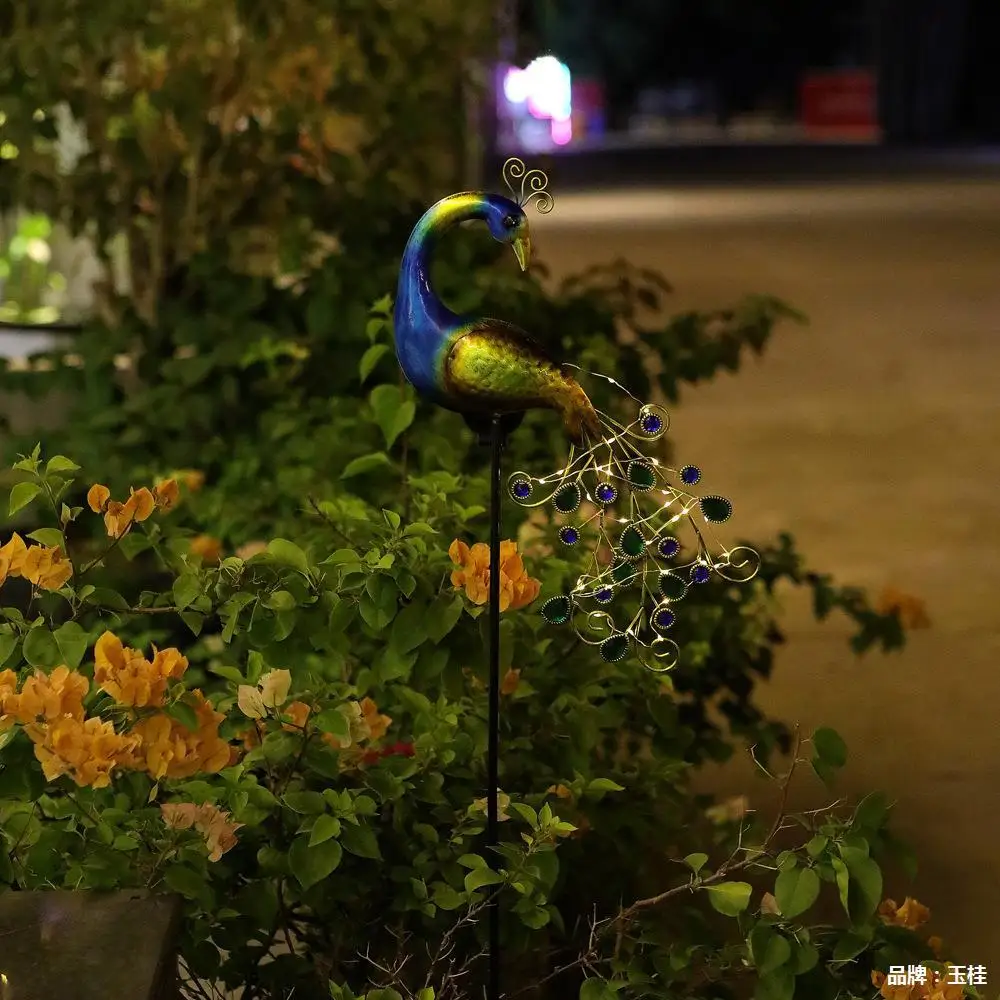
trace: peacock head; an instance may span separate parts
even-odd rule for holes
[[[486,220],[490,232],[494,239],[511,246],[522,270],[526,270],[530,261],[531,244],[529,226],[524,210],[515,202],[503,196],[497,195],[488,195],[485,200]]]

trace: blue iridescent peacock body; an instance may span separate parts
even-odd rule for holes
[[[668,431],[669,417],[661,405],[641,402],[610,377],[595,374],[623,391],[635,406],[635,417],[626,423],[596,409],[571,371],[580,371],[575,365],[557,363],[529,334],[502,320],[457,315],[435,295],[428,275],[437,238],[460,221],[484,220],[493,238],[511,246],[523,270],[530,260],[530,231],[524,208],[533,199],[543,214],[553,208],[545,175],[512,158],[503,169],[512,198],[484,192],[465,192],[447,197],[430,208],[415,226],[404,253],[394,312],[397,355],[404,374],[422,397],[461,414],[474,428],[493,414],[520,414],[540,407],[560,412],[570,444],[568,457],[559,472],[539,477],[519,470],[508,477],[508,494],[522,507],[550,506],[558,525],[557,540],[569,548],[593,542],[587,567],[569,592],[547,599],[541,613],[550,624],[573,626],[582,642],[599,647],[604,659],[615,662],[634,650],[650,669],[664,671],[676,664],[680,650],[668,634],[677,619],[677,607],[690,590],[715,578],[735,583],[750,581],[759,569],[759,555],[745,546],[727,549],[714,538],[712,527],[730,520],[732,505],[725,497],[692,493],[703,473],[693,464],[671,469],[649,451]],[[511,181],[521,180],[519,197]]]

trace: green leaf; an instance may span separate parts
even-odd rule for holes
[[[865,797],[859,804],[856,810],[854,820],[855,825],[871,831],[877,831],[885,824],[891,806],[888,798],[883,792],[874,792]]]
[[[881,869],[865,852],[856,848],[842,846],[840,852],[849,874],[851,886],[857,891],[851,894],[851,905],[848,909],[849,914],[854,920],[859,922],[868,918],[876,911],[882,898],[883,880]]]
[[[795,977],[789,968],[783,967],[768,975],[759,977],[754,994],[754,1000],[792,1000],[795,994]]]
[[[333,837],[339,836],[341,832],[341,821],[335,817],[325,814],[318,817],[315,822],[310,833],[309,842],[310,847],[317,845]]]
[[[464,879],[464,884],[467,891],[472,892],[485,886],[500,884],[504,881],[501,876],[487,867],[477,867],[468,872]]]
[[[202,587],[200,577],[195,573],[184,573],[175,579],[172,586],[172,596],[177,607],[181,610],[188,608],[202,593]]]
[[[448,911],[454,910],[465,904],[466,900],[466,896],[445,883],[441,882],[436,882],[433,887],[432,900],[440,909]]]
[[[435,643],[440,643],[452,630],[460,619],[465,604],[461,596],[448,597],[443,595],[427,608],[427,635]]]
[[[309,564],[305,553],[297,544],[282,538],[277,538],[268,543],[267,551],[274,561],[294,569],[306,576],[310,575]]]
[[[802,914],[814,904],[820,892],[820,880],[815,871],[809,868],[799,868],[795,867],[782,872],[777,876],[774,896],[783,917],[792,918]]]
[[[25,637],[23,644],[23,655],[28,664],[35,667],[45,667],[50,668],[59,665],[61,658],[61,653],[55,637],[46,627],[36,627],[31,629]]]
[[[709,857],[706,853],[697,852],[688,855],[683,859],[685,864],[690,868],[696,876],[704,866],[709,861]]]
[[[16,647],[18,640],[18,636],[11,625],[7,624],[0,624],[0,668],[8,660]]]
[[[141,553],[151,548],[152,544],[151,540],[145,535],[132,533],[127,535],[119,541],[118,548],[127,559],[131,560]]]
[[[396,386],[389,384],[377,386],[370,395],[369,400],[373,410],[375,421],[383,432],[387,447],[391,447],[397,439],[411,424],[415,415],[415,404],[410,400],[405,398],[403,392]]]
[[[298,814],[320,814],[325,812],[326,804],[324,797],[320,792],[312,791],[292,791],[284,794],[283,799],[287,807]]]
[[[579,1000],[612,1000],[616,997],[616,993],[605,980],[599,977],[587,978],[581,985],[579,992]]]
[[[390,458],[383,452],[374,452],[355,459],[348,463],[341,474],[341,479],[347,479],[370,472],[376,469],[391,466]]]
[[[40,528],[28,534],[27,538],[37,542],[41,545],[48,547],[62,547],[64,543],[62,532],[58,529],[54,528]]]
[[[340,836],[340,842],[345,850],[359,857],[378,860],[382,858],[375,834],[370,827],[364,826],[356,826],[348,823],[344,828]]]
[[[834,870],[836,883],[840,900],[845,913],[850,913],[849,903],[850,876],[846,864],[838,858],[831,858],[831,865]]]
[[[362,383],[366,381],[381,359],[390,352],[390,347],[385,344],[375,344],[366,350],[361,359],[359,366],[359,376]]]
[[[72,669],[76,668],[80,665],[89,645],[89,635],[77,622],[68,621],[55,630],[53,634],[64,664]]]
[[[819,953],[817,948],[809,942],[800,941],[795,943],[795,954],[793,966],[793,970],[796,975],[801,975],[807,973],[816,966],[819,958]]]
[[[178,701],[165,707],[164,713],[173,718],[186,728],[193,733],[198,731],[199,725],[197,715],[193,707],[182,701]]]
[[[195,636],[200,635],[205,619],[205,615],[194,611],[183,611],[178,615]]]
[[[340,843],[332,838],[311,846],[307,837],[298,835],[293,842],[288,854],[288,861],[291,872],[303,888],[307,889],[328,877],[340,864],[343,852]]]
[[[709,896],[709,901],[714,909],[727,916],[737,916],[747,908],[753,888],[747,882],[723,882],[715,885],[705,886]]]
[[[826,727],[821,727],[814,732],[812,739],[813,749],[816,756],[822,763],[834,768],[839,768],[845,765],[847,758],[847,747],[841,736],[833,729]]]
[[[350,728],[348,719],[343,713],[335,709],[326,709],[318,714],[315,718],[310,717],[310,720],[320,732],[332,735],[346,741],[350,735]]]
[[[29,504],[41,493],[42,487],[40,483],[29,481],[16,484],[11,491],[9,501],[8,516],[12,516]]]
[[[182,865],[173,865],[164,872],[164,883],[173,891],[187,898],[198,899],[201,895],[206,885],[204,877],[190,868]]]
[[[65,456],[61,455],[55,455],[47,462],[45,470],[46,475],[67,472],[71,473],[79,471],[81,467]]]
[[[590,781],[587,787],[588,794],[592,794],[597,793],[602,795],[608,792],[613,792],[624,791],[624,787],[611,779],[604,777],[599,777]]]
[[[758,970],[762,976],[772,972],[785,965],[792,956],[792,949],[788,940],[779,934],[773,934],[768,940],[763,953],[757,966]]]
[[[853,931],[848,931],[839,938],[833,950],[832,959],[837,962],[846,962],[854,958],[866,949],[870,943],[870,938]]]

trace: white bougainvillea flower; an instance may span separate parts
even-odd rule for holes
[[[237,704],[242,713],[250,719],[262,719],[266,714],[267,708],[264,702],[261,692],[258,687],[249,685],[239,685],[237,693]]]
[[[237,695],[237,703],[243,714],[252,719],[260,719],[267,715],[269,709],[277,709],[287,701],[291,684],[291,676],[289,670],[272,670],[263,675],[257,685],[239,685]]]
[[[278,708],[287,700],[291,684],[291,676],[289,671],[283,669],[271,671],[263,675],[259,682],[258,686],[265,706],[269,708]]]

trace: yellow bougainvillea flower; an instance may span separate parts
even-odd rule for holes
[[[459,589],[463,588],[469,600],[478,605],[487,604],[489,597],[489,579],[490,557],[489,547],[483,543],[476,543],[471,547],[457,538],[449,548],[449,557],[458,568],[451,575],[452,585]],[[506,540],[500,544],[500,611],[523,608],[536,599],[541,589],[541,582],[527,575],[522,559],[517,550],[517,542]]]
[[[4,699],[4,710],[19,722],[26,725],[42,721],[49,722],[65,718],[72,718],[82,722],[84,715],[83,700],[89,690],[89,682],[87,678],[63,665],[56,668],[48,674],[39,670],[25,681],[19,694],[8,694]]]
[[[105,486],[101,484],[95,484],[88,490],[87,497],[87,502],[90,509],[96,513],[103,513],[111,497],[110,490]]]
[[[17,720],[13,712],[13,708],[16,702],[17,676],[11,669],[0,670],[0,733],[11,727]]]
[[[202,534],[192,539],[190,543],[190,549],[191,553],[200,557],[205,564],[214,564],[219,562],[222,550],[221,541],[211,536]]]
[[[160,707],[164,704],[169,681],[179,679],[187,671],[188,661],[176,648],[155,650],[152,662],[148,661],[141,652],[124,646],[121,640],[110,631],[105,631],[97,641],[94,648],[95,660],[94,678],[99,687],[121,705],[132,707]]]
[[[384,736],[392,722],[391,717],[379,713],[378,706],[371,698],[365,697],[360,704],[364,723],[367,729],[366,738],[374,740],[378,740]]]
[[[871,971],[871,981],[879,990],[879,995],[885,1000],[963,1000],[965,993],[964,986],[948,981],[952,978],[946,967],[944,974],[939,976],[931,970],[927,970],[925,982],[906,985],[890,984],[885,972]]]
[[[920,927],[930,919],[931,913],[929,909],[915,899],[907,896],[902,905],[897,906],[896,902],[891,899],[884,899],[878,909],[879,916],[885,923],[914,930]]]
[[[510,816],[507,811],[510,805],[511,800],[509,795],[500,791],[497,796],[498,821],[503,822],[509,820]],[[486,797],[474,799],[473,805],[468,808],[471,813],[488,813],[488,802]]]
[[[219,736],[218,728],[225,715],[214,711],[199,689],[189,692],[189,698],[193,700],[199,727],[194,732],[170,717],[160,713],[140,719],[131,730],[138,740],[136,749],[122,759],[122,766],[134,770],[146,771],[155,781],[165,777],[173,779],[187,778],[199,772],[216,773],[229,764],[231,746]]]
[[[21,575],[42,590],[58,590],[73,576],[73,566],[60,547],[30,546],[24,555],[21,566]]]
[[[15,532],[10,539],[0,549],[0,586],[10,576],[19,576],[21,571],[28,547],[21,537]]]
[[[203,487],[205,480],[205,473],[199,470],[193,469],[176,470],[172,475],[172,478],[181,482],[187,490],[193,493],[198,491]]]
[[[372,699],[366,697],[361,702],[351,701],[338,707],[338,711],[347,718],[349,729],[349,736],[344,739],[328,733],[323,735],[323,740],[334,749],[345,750],[362,741],[379,739],[384,736],[392,722],[391,717],[379,713],[377,705]]]
[[[263,541],[251,541],[241,546],[236,550],[235,554],[239,559],[247,560],[267,550],[267,543]]]
[[[135,735],[116,734],[113,724],[96,718],[82,719],[67,715],[44,724],[26,725],[25,730],[34,743],[35,754],[47,780],[52,781],[65,774],[80,787],[104,788],[110,785],[112,771],[137,742]]]
[[[177,482],[173,479],[166,479],[154,485],[153,491],[153,495],[155,506],[164,510],[170,510],[175,506],[179,500],[179,488]]]
[[[203,835],[209,851],[209,861],[216,862],[237,843],[235,832],[245,824],[232,823],[229,813],[210,803],[199,805],[191,803],[168,803],[160,805],[163,822],[168,828],[182,830],[194,828]]]
[[[884,589],[877,600],[875,608],[878,613],[884,615],[895,613],[904,627],[912,629],[930,628],[931,622],[925,604],[921,599],[890,586]]]
[[[88,490],[87,503],[93,511],[104,515],[105,525],[108,536],[113,539],[119,539],[129,531],[133,524],[147,519],[157,507],[153,494],[145,487],[131,491],[128,500],[124,503],[110,499],[110,489],[100,484],[95,484]]]

